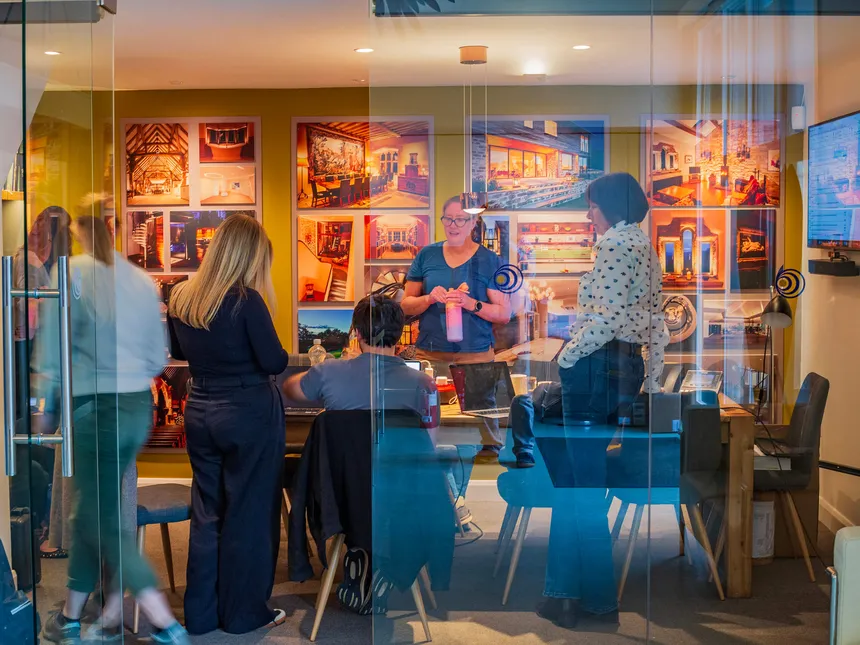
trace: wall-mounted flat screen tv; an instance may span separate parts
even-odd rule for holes
[[[809,127],[808,213],[808,247],[860,250],[860,111]]]

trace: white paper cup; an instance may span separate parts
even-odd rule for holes
[[[511,378],[514,389],[515,395],[523,395],[528,394],[528,376],[525,374],[511,374]]]

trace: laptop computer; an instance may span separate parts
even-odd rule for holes
[[[314,417],[321,413],[324,409],[321,402],[299,402],[291,400],[283,390],[283,385],[287,379],[296,374],[302,374],[310,369],[310,365],[291,365],[276,377],[276,382],[277,386],[281,391],[284,405],[284,409],[286,416],[299,417]]]
[[[461,411],[465,415],[484,418],[501,419],[509,416],[511,403],[515,395],[508,366],[504,361],[472,364],[453,364],[449,366]]]
[[[689,370],[686,374],[679,390],[681,394],[700,391],[711,391],[719,394],[722,385],[723,375],[723,371]]]

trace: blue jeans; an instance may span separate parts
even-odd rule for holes
[[[516,395],[511,404],[510,417],[510,424],[513,441],[513,455],[530,454],[534,453],[535,441],[534,428],[535,406],[531,395]]]
[[[610,502],[606,494],[607,448],[611,440],[589,437],[585,422],[601,425],[613,423],[618,407],[636,396],[644,379],[644,365],[638,346],[613,341],[578,362],[572,368],[560,370],[568,461],[573,471],[575,487],[558,490],[553,508],[544,596],[549,597],[579,599],[582,610],[595,614],[609,613],[618,609],[610,534],[607,518]]]

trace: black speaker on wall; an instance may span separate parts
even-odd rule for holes
[[[849,277],[860,276],[860,269],[855,262],[845,259],[834,260],[824,259],[809,259],[809,271],[811,274],[835,276],[836,277]]]

